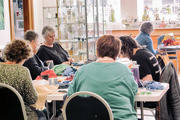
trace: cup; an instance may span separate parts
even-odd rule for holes
[[[49,78],[49,85],[54,85],[58,84],[57,78]]]
[[[52,69],[54,66],[54,65],[53,61],[50,61],[46,64],[48,64],[48,69]]]

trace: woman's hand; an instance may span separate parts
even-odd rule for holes
[[[70,65],[70,62],[68,61],[66,61],[61,64],[65,64]]]
[[[74,62],[74,59],[70,58],[68,58],[68,59],[70,63],[70,64]]]

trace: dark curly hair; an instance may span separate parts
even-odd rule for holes
[[[97,42],[97,53],[98,57],[109,57],[114,59],[115,60],[118,55],[119,55],[121,46],[121,42],[120,40],[115,38],[114,36],[110,35],[105,35],[101,37],[100,37]]]
[[[11,42],[12,43],[7,44],[4,50],[4,57],[7,62],[7,60],[13,62],[20,63],[22,60],[27,59],[33,55],[32,53],[32,49],[29,43],[24,40],[20,40],[18,39]]]
[[[141,46],[136,42],[137,41],[132,38],[133,37],[127,36],[122,36],[118,38],[121,40],[122,47],[121,45],[121,54],[125,57],[129,57],[127,58],[132,59],[133,55],[133,49],[136,48],[141,48]]]

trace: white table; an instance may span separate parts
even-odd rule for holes
[[[143,101],[150,102],[156,102],[160,101],[160,100],[165,93],[166,93],[169,88],[169,84],[167,83],[163,83],[161,84],[165,87],[164,90],[156,90],[155,92],[151,92],[151,94],[150,95],[146,94],[145,95],[139,94],[135,96],[135,100],[136,102],[140,102],[141,104],[140,103],[141,107],[140,105],[141,109],[141,119],[144,120],[143,107]],[[47,101],[53,101],[53,113],[56,114],[56,101],[63,101],[63,96],[67,93],[63,92],[55,92],[55,93],[47,95]],[[143,90],[140,88],[139,89],[140,93],[142,91],[145,91],[145,89]]]
[[[141,114],[141,120],[144,120],[143,105],[143,101],[150,102],[156,102],[160,101],[160,100],[163,96],[168,90],[169,88],[169,84],[167,83],[161,83],[164,87],[164,89],[162,90],[156,90],[155,92],[151,92],[151,94],[146,94],[142,95],[144,94],[139,94],[135,96],[135,100],[136,102],[140,102]],[[145,91],[145,87],[144,89],[139,88],[139,92],[141,93],[141,92]]]

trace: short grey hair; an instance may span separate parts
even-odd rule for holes
[[[51,33],[55,32],[55,28],[49,25],[46,26],[45,25],[42,31],[42,34],[45,39],[47,37],[49,33]]]
[[[35,31],[31,30],[27,30],[24,34],[24,39],[30,41],[31,43],[31,41],[36,39],[37,37],[38,39],[38,35]]]
[[[153,32],[154,28],[153,30],[153,26],[151,22],[146,22],[142,24],[140,28],[140,31],[146,33],[151,34],[149,33]]]

